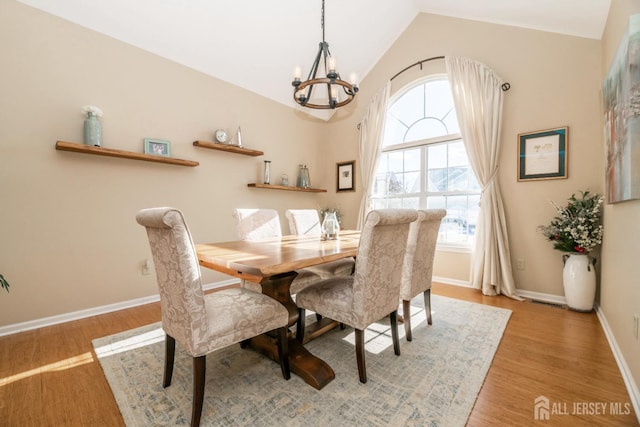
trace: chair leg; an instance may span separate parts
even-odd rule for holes
[[[424,293],[424,298],[426,317],[427,315],[427,321],[429,325],[432,325],[431,305],[430,290],[430,289],[427,289]]]
[[[394,310],[390,315],[390,322],[391,326],[392,338],[394,350],[395,355],[400,356],[400,348],[398,332],[397,310]]]
[[[191,426],[194,427],[199,427],[203,404],[205,384],[206,362],[206,357],[206,356],[193,357],[193,372],[194,376],[193,387],[193,402]]]
[[[283,377],[287,380],[291,379],[290,378],[289,354],[288,347],[288,333],[289,331],[287,327],[282,327],[277,330],[277,338],[278,356]]]
[[[163,387],[165,388],[171,385],[173,369],[174,365],[175,347],[175,339],[167,334],[165,340],[165,366],[163,383]]]
[[[356,355],[357,359],[357,363],[360,381],[362,383],[367,383],[366,365],[364,347],[364,331],[359,329],[355,329]]]
[[[411,321],[410,306],[410,300],[403,300],[403,320],[405,331],[405,336],[407,341],[412,341]]]
[[[304,334],[306,325],[305,322],[305,318],[306,310],[303,308],[298,307],[298,318],[296,328],[296,340],[301,343],[305,342],[304,341]]]

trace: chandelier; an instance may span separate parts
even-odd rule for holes
[[[319,45],[319,49],[306,81],[301,81],[302,71],[300,67],[296,67],[292,84],[294,88],[293,98],[300,106],[316,109],[333,109],[344,106],[352,101],[358,91],[357,78],[355,74],[350,75],[350,82],[342,80],[336,69],[336,62],[329,50],[329,45],[325,40],[324,11],[324,0],[322,0],[321,22],[322,34],[322,41]],[[313,92],[316,87],[316,94],[321,93],[319,97],[312,98]]]

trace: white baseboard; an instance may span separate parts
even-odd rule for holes
[[[517,290],[517,295],[524,298],[532,300],[537,301],[560,305],[566,305],[566,297],[557,295],[536,292],[523,290]]]
[[[468,281],[463,281],[444,277],[434,276],[433,276],[431,281],[435,282],[452,285],[460,286],[469,288],[472,287],[471,283]]]
[[[34,320],[0,327],[0,336],[8,335],[49,326],[107,313],[125,309],[159,301],[159,295],[155,294],[150,296],[97,307]],[[238,279],[231,279],[222,281],[202,285],[205,291],[237,283]]]
[[[630,370],[610,328],[604,314],[599,307],[596,307],[596,313],[599,319],[609,343],[627,389],[638,420],[640,423],[640,392],[638,386],[635,382]]]

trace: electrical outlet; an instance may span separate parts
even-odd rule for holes
[[[142,266],[142,275],[150,275],[151,273],[151,263],[149,259],[147,259],[143,261]]]
[[[516,262],[516,269],[521,270],[525,270],[525,260],[523,259],[517,259]]]

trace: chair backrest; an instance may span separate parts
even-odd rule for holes
[[[252,241],[268,239],[282,236],[280,221],[279,216],[277,211],[272,209],[234,209],[233,216],[236,220],[236,225],[237,235],[239,240],[247,240]]]
[[[313,209],[291,209],[286,211],[286,215],[289,225],[290,233],[294,235],[308,235],[317,236],[321,235],[321,227],[319,213]]]
[[[361,234],[354,272],[354,304],[353,308],[357,324],[351,326],[362,329],[397,309],[403,260],[406,249],[410,223],[416,220],[418,211],[411,209],[383,209],[370,211],[367,216]]]
[[[410,300],[417,295],[431,288],[433,269],[433,264],[438,234],[442,218],[446,215],[446,210],[442,209],[418,210],[418,218],[410,226],[409,234],[407,242],[407,247],[404,260],[400,292],[400,296],[402,300]]]
[[[192,354],[198,354],[207,347],[208,325],[201,282],[200,270],[192,238],[183,215],[178,209],[165,207],[140,210],[136,216],[137,222],[146,228],[155,267],[160,298],[162,317],[162,325],[165,332],[181,344]]]

